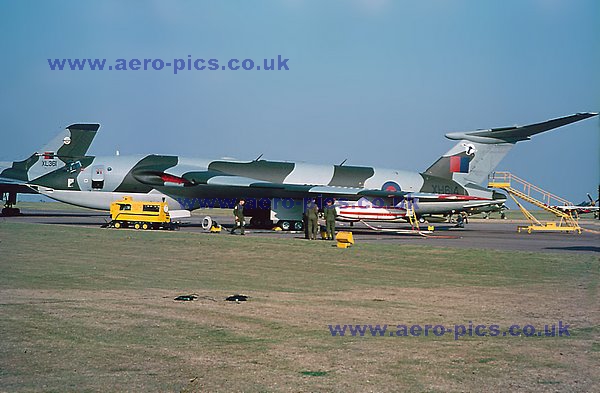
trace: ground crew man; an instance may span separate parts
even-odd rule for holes
[[[457,225],[456,223],[455,227],[460,228],[464,228],[464,218],[462,214],[460,212],[457,217]]]
[[[240,199],[238,203],[234,206],[233,212],[235,219],[235,225],[232,229],[230,233],[234,234],[235,230],[239,227],[241,231],[241,235],[245,235],[244,222],[244,216],[243,212],[245,203],[244,199]]]
[[[315,199],[315,201],[308,201],[306,209],[307,209],[306,213],[308,221],[308,232],[310,240],[317,240],[317,235],[319,231],[318,218],[318,206]]]
[[[303,220],[303,224],[305,239],[310,239],[309,232],[308,222],[307,209],[305,209],[302,216]]]
[[[334,240],[335,230],[335,226],[336,218],[337,214],[335,208],[331,199],[326,201],[326,205],[324,208],[324,216],[326,223],[326,238],[329,240]]]

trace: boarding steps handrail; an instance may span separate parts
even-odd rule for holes
[[[542,195],[541,203],[549,207],[554,205],[575,206],[572,202],[551,193],[520,178],[509,172],[493,172],[489,177],[489,182],[500,183],[509,183],[511,188],[516,189],[511,185],[514,183],[521,185],[523,190],[522,192],[529,197],[533,198],[532,193],[536,192]],[[557,203],[552,203],[553,199]]]
[[[556,205],[574,206],[572,202],[557,196],[534,185],[508,172],[493,172],[488,179],[488,188],[499,188],[507,191],[512,198],[517,204],[525,216],[531,221],[538,225],[542,225],[523,205],[516,200],[515,196],[540,208],[553,214],[561,219],[559,226],[562,226],[563,220],[568,226],[579,228],[576,218],[575,220],[570,212],[560,210],[552,206],[552,200],[556,201]],[[542,195],[541,201],[535,198],[531,195],[534,191]],[[512,186],[513,182],[518,184],[523,188],[523,192]]]

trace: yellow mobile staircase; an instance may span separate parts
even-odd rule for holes
[[[415,230],[415,228],[418,232],[420,230],[418,217],[417,216],[412,201],[406,201],[406,217],[408,217],[408,220],[411,225],[412,229]]]
[[[581,234],[581,229],[577,221],[569,212],[558,209],[554,206],[573,206],[573,203],[550,193],[508,172],[493,172],[488,179],[488,188],[496,188],[504,190],[508,193],[518,206],[521,211],[530,222],[529,226],[518,226],[517,231],[526,230],[529,234],[533,231],[573,231]],[[558,223],[554,222],[548,222],[542,223],[516,199],[519,198],[553,214],[561,220]]]

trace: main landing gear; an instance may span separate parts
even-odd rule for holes
[[[4,208],[2,210],[2,215],[5,216],[16,216],[21,214],[20,209],[15,207],[17,194],[15,193],[11,193],[9,192],[5,202]],[[4,195],[3,193],[3,197],[4,199]]]

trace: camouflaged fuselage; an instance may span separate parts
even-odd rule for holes
[[[159,200],[163,197],[168,198],[173,209],[193,209],[201,206],[197,198],[283,198],[300,199],[312,197],[331,197],[353,201],[362,197],[381,198],[388,203],[396,202],[407,194],[416,196],[438,190],[446,194],[467,195],[467,190],[459,184],[451,180],[408,171],[348,165],[319,165],[300,163],[259,160],[246,162],[223,160],[204,160],[162,155],[124,156],[86,157],[36,179],[35,183],[41,193],[65,202],[97,209],[108,209],[111,202],[125,195],[132,195],[149,200]],[[492,193],[482,189],[479,196],[491,199]]]

